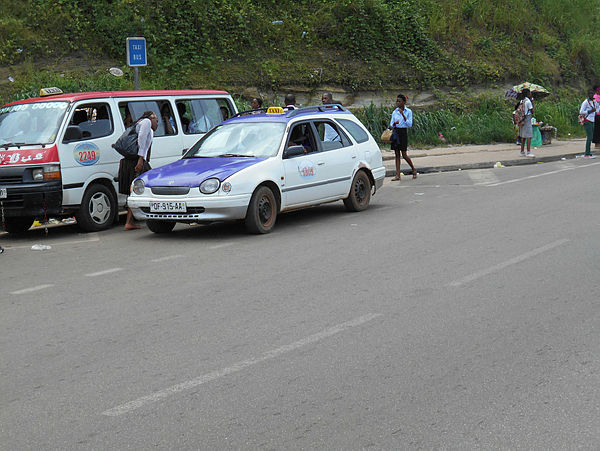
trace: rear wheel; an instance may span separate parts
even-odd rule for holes
[[[343,200],[345,206],[348,211],[353,211],[353,212],[365,210],[369,206],[372,188],[370,180],[367,174],[361,170],[356,173],[352,181],[349,196]]]
[[[83,197],[81,206],[76,215],[77,222],[82,230],[89,232],[93,232],[103,230],[108,228],[113,224],[115,215],[117,214],[117,203],[110,189],[101,184],[92,184],[86,191]]]
[[[277,201],[271,189],[266,186],[261,186],[253,194],[249,205],[247,215],[245,219],[245,225],[248,232],[256,234],[262,234],[269,233],[274,226],[277,215]]]
[[[32,226],[34,218],[29,217],[12,217],[8,218],[5,218],[5,231],[9,233],[15,234],[22,233],[26,232]]]
[[[154,233],[168,233],[172,231],[176,223],[173,221],[167,221],[147,219],[146,222],[147,227]]]

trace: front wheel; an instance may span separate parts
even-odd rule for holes
[[[346,209],[353,212],[362,211],[368,208],[370,202],[372,186],[369,177],[365,172],[361,170],[356,173],[353,179],[348,197],[343,200]]]
[[[26,232],[32,226],[34,219],[30,217],[11,217],[9,218],[5,218],[5,222],[4,226],[6,232],[13,234],[17,234]]]
[[[76,214],[77,223],[82,230],[88,232],[94,232],[106,229],[110,227],[114,221],[114,218],[117,213],[117,204],[114,196],[110,189],[101,184],[93,184],[85,191],[79,211]]]
[[[176,223],[173,221],[167,221],[147,219],[146,222],[147,227],[153,232],[158,234],[171,232],[175,226]]]
[[[270,232],[274,226],[277,215],[277,202],[271,189],[266,186],[261,186],[253,194],[249,205],[247,215],[245,219],[245,225],[248,232],[256,234],[265,234]]]

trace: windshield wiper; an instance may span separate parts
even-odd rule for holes
[[[15,143],[11,142],[7,142],[7,143],[0,144],[0,147],[5,147],[3,148],[8,149],[8,147],[14,147],[12,146],[20,147],[26,145],[27,145],[27,143],[21,142]]]
[[[228,153],[219,155],[217,156],[221,157],[251,157],[250,155],[238,154],[231,153]]]

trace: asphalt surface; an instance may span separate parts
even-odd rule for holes
[[[4,449],[325,449],[509,448],[548,449],[594,448],[600,441],[598,422],[600,360],[597,355],[600,322],[598,262],[600,216],[597,207],[600,160],[570,159],[528,166],[424,174],[415,180],[387,181],[367,212],[346,213],[341,202],[281,215],[273,234],[249,237],[238,223],[191,227],[178,225],[172,235],[160,236],[143,229],[126,233],[119,227],[97,234],[78,234],[75,225],[31,230],[19,239],[0,234],[5,253],[0,255],[0,447]],[[47,251],[31,251],[33,244],[51,245]]]

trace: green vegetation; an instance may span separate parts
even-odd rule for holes
[[[459,107],[454,99],[446,99],[433,111],[414,111],[413,127],[409,133],[409,144],[416,147],[467,144],[484,144],[498,142],[512,142],[515,138],[516,134],[512,124],[512,112],[516,102],[509,102],[500,98],[484,95],[472,97],[463,96]],[[537,120],[558,128],[558,137],[583,137],[586,133],[576,120],[582,99],[571,96],[566,92],[562,92],[564,99],[557,95],[535,102],[535,116]],[[354,112],[377,139],[389,124],[393,107],[388,107],[371,105]],[[444,142],[440,136],[441,132]]]
[[[125,37],[145,36],[148,42],[147,85],[164,88],[196,85],[276,87],[291,83],[310,86],[334,84],[353,89],[374,89],[389,85],[415,88],[452,85],[462,86],[522,79],[549,85],[593,78],[600,70],[598,19],[600,10],[599,0],[533,0],[526,2],[514,0],[331,0],[80,0],[3,0],[0,5],[0,66],[43,60],[47,63],[60,56],[84,53],[100,60],[124,61]]]
[[[318,90],[323,86],[340,86],[347,90],[420,89],[454,88],[463,94],[472,85],[495,87],[511,82],[528,81],[544,85],[556,92],[559,87],[579,87],[591,84],[600,70],[600,0],[532,0],[528,2],[511,0],[317,0],[1,0],[0,7],[0,103],[37,94],[41,86],[56,85],[67,91],[133,88],[133,72],[124,65],[126,36],[145,36],[148,44],[148,67],[142,69],[142,88],[223,88],[239,94],[247,87],[275,91],[291,85]],[[426,144],[438,144],[440,131],[450,143],[511,141],[510,106],[497,99],[457,102],[439,93],[435,111],[417,112],[412,140]],[[560,135],[581,134],[576,123],[576,107],[583,91],[541,102],[537,114],[559,129]],[[390,113],[384,108],[371,107],[357,113],[376,134]],[[107,68],[116,65],[124,69],[125,77],[118,78],[108,75]],[[15,75],[15,82],[7,82],[8,75]]]

